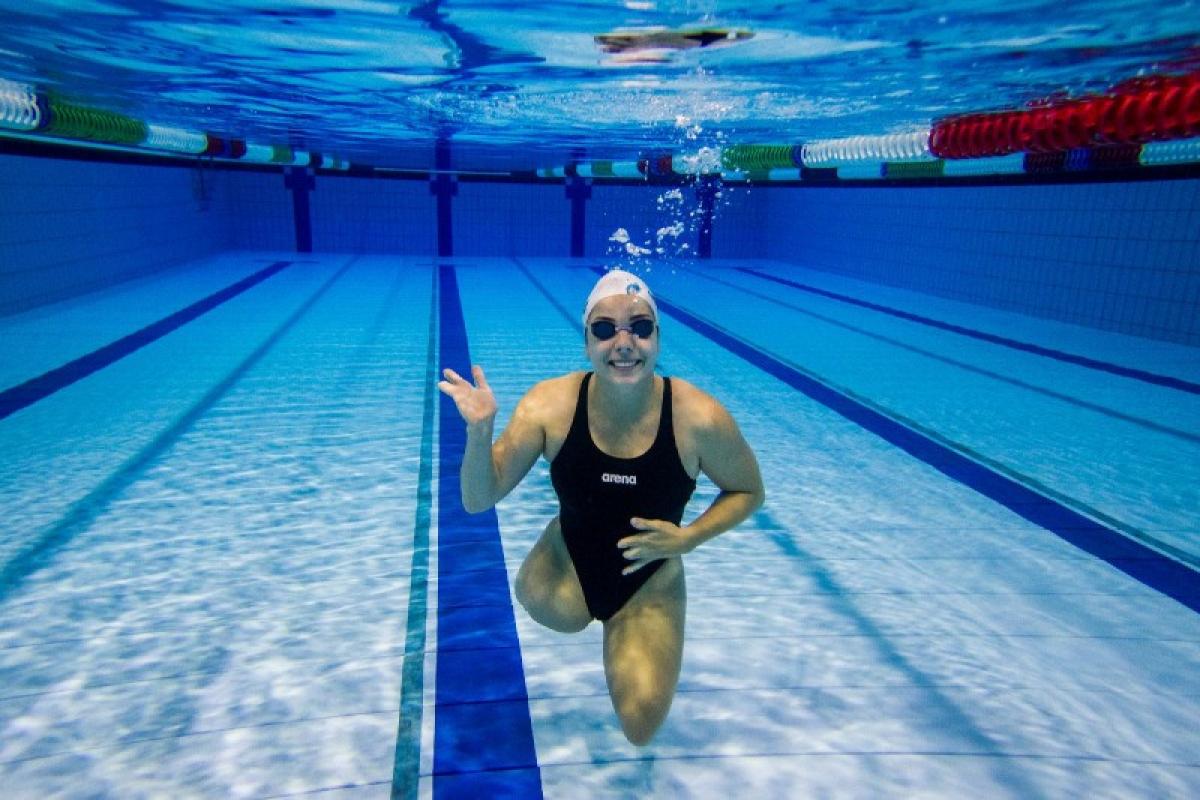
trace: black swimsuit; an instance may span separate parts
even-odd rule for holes
[[[632,563],[617,546],[617,540],[639,532],[628,523],[631,517],[667,520],[678,525],[696,485],[681,463],[673,433],[670,378],[665,378],[658,432],[649,450],[634,459],[617,458],[602,452],[592,440],[588,423],[587,391],[592,372],[582,379],[573,421],[565,441],[550,466],[551,479],[560,503],[560,521],[563,537],[575,567],[589,611],[596,618],[605,621],[622,608],[629,598],[663,565],[663,560],[655,561],[627,576],[621,572]]]

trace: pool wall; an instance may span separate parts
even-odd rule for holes
[[[2,156],[0,160],[0,314],[9,314],[76,296],[234,246],[233,205],[215,192],[222,176],[210,172],[211,183],[201,187],[194,169],[83,162],[34,157]]]
[[[453,182],[448,213],[439,214],[434,184],[424,179],[393,180],[320,174],[306,193],[307,214],[297,214],[296,195],[277,171],[233,171],[187,166],[150,166],[3,154],[0,167],[0,315],[65,299],[225,249],[296,251],[301,231],[315,252],[439,254],[438,224],[448,225],[453,256],[570,256],[573,202],[583,202],[582,255],[622,260],[612,233],[625,227],[634,243],[690,257],[697,253],[700,217],[693,187],[648,186],[591,184],[586,200],[572,201],[563,183]],[[724,186],[715,206],[710,250],[713,258],[769,258],[969,302],[1123,333],[1200,346],[1200,179],[1008,186],[845,187],[823,188]],[[681,218],[686,225],[679,235],[657,233]]]
[[[760,190],[763,218],[770,220],[767,257],[800,262],[820,269],[935,295],[1118,332],[1197,345],[1200,335],[1200,180],[1062,185],[828,189]]]

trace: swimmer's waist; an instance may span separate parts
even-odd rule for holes
[[[631,517],[669,521],[676,525],[680,524],[690,493],[683,498],[654,498],[640,502],[633,500],[617,503],[595,497],[582,499],[560,498],[561,520],[564,527],[580,526],[604,536],[609,530],[616,539],[632,531],[629,521]]]

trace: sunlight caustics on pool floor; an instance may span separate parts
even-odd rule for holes
[[[664,309],[661,372],[686,378],[723,400],[758,453],[770,499],[749,522],[687,556],[689,611],[683,673],[671,716],[650,748],[632,748],[619,732],[604,685],[598,625],[570,637],[538,627],[511,601],[511,579],[556,506],[544,462],[486,519],[462,516],[454,498],[455,418],[430,388],[440,365],[466,355],[486,367],[504,418],[534,381],[584,366],[578,311],[600,263],[582,260],[443,259],[236,252],[0,321],[0,337],[21,343],[0,366],[1,391],[62,368],[281,261],[287,266],[189,320],[0,419],[0,497],[8,513],[0,544],[0,780],[16,796],[451,796],[484,790],[557,797],[634,796],[1190,796],[1200,790],[1200,620],[1189,561],[1199,557],[1200,415],[1200,362],[1194,350],[938,300],[771,261],[660,265],[646,274]],[[1181,388],[1042,354],[1037,347],[1176,380]],[[714,496],[704,481],[689,515]]]

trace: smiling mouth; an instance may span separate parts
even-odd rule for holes
[[[644,362],[640,359],[625,361],[610,360],[608,363],[613,367],[617,369],[630,369],[639,365]]]

